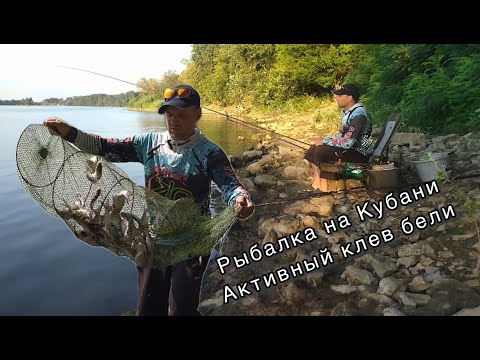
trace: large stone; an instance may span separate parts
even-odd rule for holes
[[[444,251],[439,251],[438,254],[439,258],[451,258],[456,256],[449,250],[442,250]]]
[[[400,291],[404,291],[406,288],[404,281],[390,277],[388,277],[380,280],[379,287],[377,291],[378,294],[387,295],[387,296],[391,296],[395,293]]]
[[[469,152],[479,152],[480,150],[480,139],[478,139],[472,138],[467,141],[466,146]]]
[[[433,273],[425,275],[425,281],[432,283],[436,281],[439,281],[444,279],[444,276],[438,271]]]
[[[289,205],[284,207],[283,212],[288,215],[292,216],[296,216],[297,214],[310,212],[311,211],[306,212],[305,210],[310,210],[310,206],[311,204],[306,200],[299,200]]]
[[[434,262],[434,260],[432,258],[421,255],[420,258],[420,262],[423,266],[427,267],[433,264]]]
[[[290,283],[282,289],[282,294],[286,300],[287,304],[297,306],[295,305],[299,305],[303,303],[309,298],[308,294],[305,290],[301,289],[296,285],[294,283]]]
[[[283,177],[284,177],[288,179],[304,179],[307,175],[308,177],[307,171],[306,169],[301,167],[295,166],[287,166],[286,168],[285,166],[283,173]]]
[[[330,315],[333,316],[354,316],[358,315],[358,308],[357,303],[352,300],[346,300],[348,301],[338,303],[332,310]]]
[[[263,151],[251,150],[243,153],[242,156],[245,160],[250,161],[261,158],[263,153],[261,152]]]
[[[246,170],[252,175],[256,175],[262,173],[263,171],[261,164],[259,162],[255,162],[246,167]]]
[[[422,276],[417,276],[408,284],[408,288],[410,292],[412,292],[416,293],[424,291],[430,288],[431,284],[425,281]]]
[[[347,280],[350,284],[357,285],[375,285],[379,282],[375,278],[369,271],[361,269],[354,265],[350,265],[346,267],[345,276]]]
[[[277,182],[277,178],[275,176],[271,175],[257,175],[254,179],[254,184],[260,187],[271,187],[276,186]]]
[[[393,145],[403,144],[407,143],[411,145],[410,146],[418,144],[423,144],[426,142],[427,138],[428,137],[424,134],[420,133],[401,133],[397,132],[393,137],[391,143]]]
[[[322,269],[322,271],[318,270],[315,270],[310,272],[305,276],[305,280],[310,284],[315,287],[319,286],[323,281],[325,274],[326,269],[330,269],[327,267]]]
[[[263,166],[264,165],[270,164],[270,165],[274,163],[275,161],[275,159],[273,155],[269,154],[267,155],[265,155],[260,159],[255,163],[257,163]]]
[[[331,285],[330,288],[334,293],[341,295],[346,295],[354,293],[358,291],[356,287],[352,285]]]
[[[272,230],[269,230],[264,237],[262,241],[262,245],[264,244],[271,243],[275,243],[277,239],[276,233]]]
[[[272,229],[273,225],[277,223],[279,221],[275,218],[271,218],[263,220],[263,219],[259,221],[258,231],[257,233],[259,238],[262,238]]]
[[[453,314],[453,316],[480,316],[480,306],[473,308],[465,308]]]
[[[398,295],[400,299],[404,305],[409,306],[415,307],[418,305],[424,305],[428,303],[431,299],[431,296],[430,296],[426,294],[420,294],[407,292],[403,292]]]
[[[201,302],[198,307],[198,311],[203,315],[221,315],[223,309],[228,311],[226,306],[224,306],[223,290],[218,290],[212,298],[206,299]]]
[[[398,255],[398,257],[405,257],[419,255],[427,254],[429,255],[433,255],[435,254],[434,250],[429,244],[425,244],[418,242],[417,243],[409,244],[404,245],[399,247],[397,251]]]
[[[320,197],[313,197],[310,199],[310,203],[313,205],[317,206],[322,205],[326,205],[331,207],[334,205],[335,201],[336,200],[332,197],[334,196],[324,196]]]
[[[389,297],[385,295],[376,293],[364,292],[360,294],[361,297],[365,299],[369,299],[374,301],[378,304],[389,307],[393,305],[394,305],[394,301]]]
[[[461,137],[457,134],[450,134],[443,136],[439,136],[432,138],[432,143],[444,145],[447,141],[459,141],[457,140]]]
[[[456,241],[460,241],[467,240],[474,237],[476,234],[472,232],[473,233],[469,233],[460,235],[452,235],[452,240]]]
[[[428,293],[434,297],[438,294],[446,293],[453,299],[457,310],[464,308],[468,308],[473,307],[480,305],[480,295],[473,289],[458,281],[454,279],[440,279],[433,283],[434,288]]]
[[[303,224],[306,228],[315,228],[319,227],[319,223],[317,219],[311,216],[307,215],[305,216],[304,216],[302,220]]]
[[[376,256],[375,256],[372,254],[367,253],[367,254],[360,256],[355,259],[355,263],[359,265],[364,267],[373,268],[373,265],[374,261],[377,261]]]
[[[388,307],[383,310],[383,315],[386,316],[405,316],[405,314],[398,309],[397,309],[393,307]]]
[[[392,274],[398,269],[398,264],[389,261],[387,262],[383,262],[378,260],[374,260],[373,263],[373,267],[376,274],[381,278],[383,278]]]
[[[436,267],[434,266],[426,266],[425,270],[426,274],[427,274],[429,275],[434,273],[440,270]]]
[[[285,237],[298,231],[300,227],[300,223],[298,220],[286,219],[278,219],[277,223],[276,223],[272,226],[272,230],[277,234],[278,238],[283,237]]]
[[[295,153],[295,149],[281,145],[278,145],[278,149],[279,155],[285,156],[285,155],[289,156],[293,156]]]
[[[404,266],[408,268],[417,264],[419,257],[417,256],[407,256],[405,257],[400,257],[397,259],[397,263]]]
[[[250,178],[241,178],[240,181],[246,189],[247,191],[252,192],[256,192],[256,188],[253,182]]]

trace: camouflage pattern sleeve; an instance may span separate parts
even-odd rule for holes
[[[362,115],[357,115],[351,119],[350,124],[345,134],[340,134],[324,138],[323,144],[337,147],[345,149],[350,149],[355,143],[361,139],[363,133],[363,129],[367,122],[366,116]]]
[[[218,147],[212,151],[208,159],[208,166],[212,179],[219,187],[222,193],[222,198],[225,204],[229,205],[229,206],[233,204],[238,196],[243,196],[250,198],[249,194],[242,185],[237,177],[227,156],[221,148]]]
[[[133,138],[127,138],[122,140],[114,138],[103,138],[98,135],[85,133],[73,127],[69,135],[64,139],[74,144],[81,150],[95,155],[99,155],[112,162],[142,162],[138,155],[134,143]]]

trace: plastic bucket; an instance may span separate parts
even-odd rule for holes
[[[422,182],[429,182],[435,180],[439,171],[443,173],[444,176],[450,176],[450,170],[453,158],[452,156],[453,152],[443,152],[441,153],[432,153],[429,160],[419,160],[421,159],[411,161],[414,165],[416,171],[418,175]]]

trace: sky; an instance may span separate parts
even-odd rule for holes
[[[191,45],[187,44],[49,44],[0,44],[0,100],[31,98],[37,103],[47,98],[63,98],[101,93],[112,95],[138,90],[135,86],[123,82],[82,71],[67,69],[59,66],[78,68],[106,75],[130,82],[135,83],[143,77],[160,79],[166,71],[173,70],[179,73],[186,67],[182,63],[182,59],[190,59]]]

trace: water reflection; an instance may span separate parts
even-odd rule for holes
[[[225,116],[209,113],[204,113],[198,123],[199,129],[211,140],[219,145],[227,154],[236,156],[240,155],[250,146],[255,145],[255,141],[251,140],[251,135],[258,131],[231,121],[227,121]],[[164,116],[156,113],[140,113],[137,117],[137,124],[138,128],[142,133],[163,131],[166,129]],[[243,141],[238,140],[239,136],[244,137]]]
[[[138,129],[143,133],[164,131],[166,129],[164,117],[156,112],[137,112],[136,120]]]

